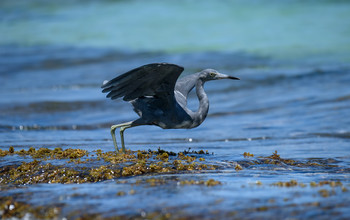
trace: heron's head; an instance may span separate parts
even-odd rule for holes
[[[239,80],[239,78],[227,75],[220,73],[217,71],[213,69],[204,69],[206,70],[202,70],[200,74],[202,79],[205,81],[215,80],[224,79],[228,79]]]

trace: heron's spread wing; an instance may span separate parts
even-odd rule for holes
[[[149,64],[139,67],[121,75],[113,79],[102,85],[103,91],[101,92],[108,93],[107,97],[112,99],[116,99],[120,97],[124,97],[123,100],[130,101],[140,97],[147,96],[168,96],[174,94],[174,89],[176,81],[180,74],[183,72],[184,68],[180,66],[174,64],[160,63],[156,63],[152,64]]]

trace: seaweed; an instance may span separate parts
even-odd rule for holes
[[[170,173],[185,172],[197,170],[212,170],[216,168],[214,165],[200,163],[205,160],[200,160],[193,156],[186,155],[181,152],[177,154],[158,149],[158,151],[132,151],[128,149],[126,153],[104,152],[100,150],[93,151],[93,154],[89,154],[86,150],[76,149],[69,149],[56,148],[52,150],[47,148],[42,148],[36,149],[32,147],[26,150],[15,151],[12,146],[8,151],[1,151],[0,154],[4,156],[15,154],[25,157],[30,157],[34,160],[30,162],[23,162],[18,165],[5,166],[0,168],[0,184],[7,184],[11,183],[16,185],[46,183],[75,183],[96,182],[105,180],[131,176],[162,173]],[[67,163],[81,164],[82,166],[53,165],[49,160],[66,160]],[[103,165],[96,165],[100,163]]]

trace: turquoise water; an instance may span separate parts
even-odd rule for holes
[[[326,180],[341,181],[345,188],[350,189],[350,119],[349,115],[350,97],[350,4],[346,1],[170,1],[62,1],[53,3],[49,1],[5,1],[0,2],[0,147],[3,151],[14,145],[15,150],[44,147],[81,148],[90,151],[101,149],[105,152],[113,150],[109,127],[113,124],[129,121],[137,118],[130,105],[120,100],[113,101],[106,99],[100,88],[102,82],[143,64],[155,62],[175,63],[185,67],[184,75],[210,67],[223,73],[240,77],[240,81],[221,81],[209,82],[205,85],[210,101],[209,115],[200,127],[189,130],[165,130],[152,126],[141,126],[125,131],[126,147],[133,150],[163,149],[168,151],[207,150],[215,154],[205,155],[206,162],[220,165],[218,170],[200,173],[165,174],[152,176],[137,176],[88,184],[42,184],[25,186],[1,185],[1,196],[13,196],[34,206],[46,205],[62,207],[62,218],[74,212],[77,218],[83,213],[110,216],[142,217],[151,212],[171,213],[174,218],[192,218],[223,219],[242,218],[283,219],[291,216],[300,219],[349,219],[349,191],[327,185],[322,187],[311,187],[310,183]],[[248,161],[259,161],[259,157],[270,156],[276,149],[282,158],[292,159],[301,163],[314,162],[322,166],[299,167],[286,164],[274,165],[258,163],[250,166]],[[212,187],[178,185],[181,180],[207,180],[211,178],[221,181],[223,185]],[[0,169],[10,164],[16,166],[29,159],[18,156],[0,157]],[[273,182],[296,180],[307,187],[275,187]],[[151,188],[145,181],[149,178],[165,179],[166,184]],[[190,94],[189,105],[194,111],[198,105],[196,95]],[[136,194],[116,197],[118,191],[129,192],[132,188]],[[256,157],[244,159],[243,152],[253,153]],[[318,190],[328,190],[331,194],[325,198]],[[234,169],[238,162],[244,169],[238,172]]]
[[[195,1],[191,0],[169,1],[161,1],[153,0],[147,1],[132,1],[63,1],[55,3],[48,1],[24,1],[17,3],[13,1],[5,1],[1,2],[0,45],[64,45],[84,47],[97,47],[114,48],[120,50],[146,51],[189,52],[198,51],[242,51],[262,55],[281,57],[307,56],[322,56],[349,60],[350,42],[350,4],[346,1],[242,1],[238,0],[226,1]]]

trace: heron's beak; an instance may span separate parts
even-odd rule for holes
[[[217,78],[220,79],[229,79],[236,80],[240,80],[240,79],[236,77],[223,74],[221,74],[221,73],[217,75]]]
[[[241,80],[237,77],[231,76],[228,76],[228,79],[239,80]]]

